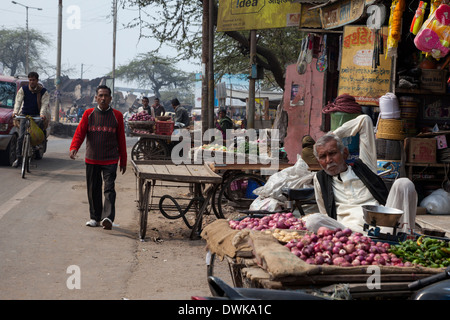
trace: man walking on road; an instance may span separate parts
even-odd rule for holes
[[[86,153],[85,157],[87,190],[89,204],[90,218],[86,225],[92,227],[96,227],[101,223],[104,229],[111,230],[115,216],[115,203],[116,197],[115,186],[115,182],[118,164],[123,175],[126,171],[127,159],[126,142],[125,137],[123,116],[121,112],[111,108],[110,104],[112,99],[110,87],[102,85],[97,88],[95,99],[98,105],[85,111],[75,133],[70,147],[70,151],[69,155],[71,159],[75,159],[76,155],[86,137]],[[104,185],[104,206],[102,203],[102,178]],[[104,220],[101,220],[103,214]]]

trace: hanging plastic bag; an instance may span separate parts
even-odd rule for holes
[[[44,137],[44,133],[42,130],[31,117],[29,117],[30,123],[30,127],[29,131],[31,140],[31,145],[34,146],[41,144],[44,140],[45,136]]]
[[[450,6],[442,3],[428,18],[423,24],[420,30],[414,39],[414,43],[417,48],[428,55],[431,55],[434,59],[439,59],[447,55],[450,51]]]

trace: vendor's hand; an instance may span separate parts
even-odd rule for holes
[[[70,151],[69,155],[71,159],[76,159],[76,157],[78,150],[74,149],[70,150]]]
[[[126,171],[126,166],[120,166],[120,171],[123,175]]]

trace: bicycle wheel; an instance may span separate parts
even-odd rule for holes
[[[142,241],[145,237],[147,228],[147,224],[149,208],[150,191],[151,187],[151,182],[147,182],[145,185],[143,197],[142,201],[142,205],[140,206],[139,227],[140,225],[139,236]]]
[[[222,214],[220,213],[219,204],[219,196],[224,197],[229,200],[231,199],[228,197],[227,190],[223,191],[222,195],[221,196],[221,191],[224,187],[229,179],[236,175],[241,174],[243,173],[240,171],[232,170],[228,170],[226,171],[225,171],[222,177],[222,181],[221,183],[214,186],[213,194],[212,197],[211,202],[211,206],[216,217],[219,219],[223,218]]]
[[[31,149],[30,140],[30,136],[28,133],[24,135],[24,138],[22,148],[22,157],[23,155],[22,162],[22,169],[21,174],[22,178],[26,178],[25,177],[26,172],[30,173],[29,167],[31,158],[30,153],[30,147]]]
[[[218,199],[220,192],[220,191],[222,188],[222,183],[218,184],[217,184],[212,188],[214,188],[212,192],[212,197],[210,202],[210,206],[214,214],[218,219],[222,218],[222,217],[219,212],[218,205]]]
[[[229,178],[220,190],[217,201],[217,209],[220,216],[225,219],[231,219],[237,215],[237,210],[242,209],[248,209],[251,204],[256,197],[253,193],[253,190],[264,185],[266,181],[262,176],[253,174],[241,173]]]

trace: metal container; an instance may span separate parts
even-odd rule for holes
[[[382,206],[370,205],[362,205],[364,219],[368,224],[376,226],[382,226],[395,228],[398,224],[399,218],[403,215],[403,211],[396,209]]]

